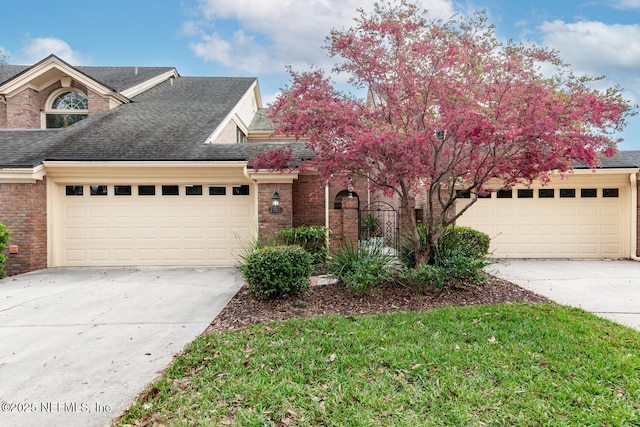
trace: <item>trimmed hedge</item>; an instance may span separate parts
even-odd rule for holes
[[[312,256],[299,246],[268,246],[256,250],[249,255],[241,266],[240,270],[248,284],[250,292],[257,298],[265,300],[269,299],[284,298],[310,288],[310,277],[312,270]]]

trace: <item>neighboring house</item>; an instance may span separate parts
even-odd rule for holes
[[[257,78],[182,77],[173,67],[74,67],[53,55],[32,66],[0,65],[0,221],[12,231],[6,268],[10,275],[47,267],[70,266],[232,265],[238,252],[257,237],[272,237],[281,228],[303,225],[329,225],[332,248],[358,237],[358,210],[375,200],[364,181],[354,180],[354,189],[359,198],[341,199],[349,193],[342,188],[327,188],[324,194],[310,196],[317,189],[318,177],[312,173],[256,171],[247,164],[257,152],[288,144],[299,162],[314,155],[299,142],[270,140],[271,126],[260,114],[262,105]],[[637,254],[638,213],[637,178],[640,152],[625,152],[607,161],[599,172],[578,171],[563,181],[552,181],[553,199],[548,191],[514,191],[511,198],[480,199],[458,222],[486,231],[493,237],[496,256],[631,258]],[[386,225],[395,231],[404,221],[393,216]],[[280,209],[271,209],[275,192],[279,197]]]

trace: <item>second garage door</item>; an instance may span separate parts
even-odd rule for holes
[[[58,206],[55,266],[114,266],[233,265],[237,253],[254,234],[255,222],[254,186],[247,184],[212,184],[208,183],[182,184],[115,184],[86,182],[82,184],[56,184]]]
[[[471,227],[487,233],[492,239],[492,256],[502,258],[624,258],[629,257],[630,239],[630,188],[628,174],[610,175],[589,173],[579,174],[552,181],[551,185],[543,187],[520,188],[492,193],[489,198],[480,198],[458,219],[457,224]],[[463,199],[458,201],[458,210],[469,201]]]

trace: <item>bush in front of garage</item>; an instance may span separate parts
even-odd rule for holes
[[[267,246],[257,249],[247,256],[239,267],[248,285],[251,294],[257,298],[265,300],[280,298],[286,298],[301,291],[309,289],[312,269],[312,256],[300,246]]]
[[[0,225],[0,279],[5,278],[6,274],[4,270],[4,264],[7,258],[6,256],[1,253],[3,251],[7,248],[7,244],[9,240],[10,232],[1,222]]]
[[[462,257],[477,260],[484,260],[489,253],[490,238],[487,234],[471,228],[470,227],[450,225],[432,252],[432,258],[429,263],[437,265],[445,264],[452,258],[457,258]],[[399,260],[408,268],[414,268],[416,263],[413,242],[411,236],[407,237],[399,252]],[[428,229],[423,226],[418,226],[418,233],[421,245],[425,245],[428,241],[427,237]]]
[[[433,251],[431,260],[429,264],[416,267],[415,255],[413,251],[413,244],[409,237],[401,249],[399,257],[405,268],[401,271],[398,278],[402,282],[413,287],[442,287],[451,282],[467,282],[478,283],[484,279],[482,271],[487,264],[486,258],[489,253],[490,238],[487,234],[471,228],[462,226],[449,226]],[[425,234],[429,231],[424,227],[419,227],[418,232],[421,244],[425,244],[428,240]]]

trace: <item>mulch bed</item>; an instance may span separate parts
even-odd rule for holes
[[[550,300],[509,282],[489,275],[485,281],[480,284],[460,284],[437,290],[417,292],[413,289],[394,284],[390,284],[366,294],[351,291],[344,286],[336,283],[312,286],[310,290],[284,300],[262,301],[255,298],[250,294],[247,285],[243,286],[230,302],[209,326],[207,332],[219,332],[232,330],[267,321],[328,315],[362,315],[414,311],[424,311],[447,305],[465,306],[469,305],[525,302],[530,303],[544,303]]]

